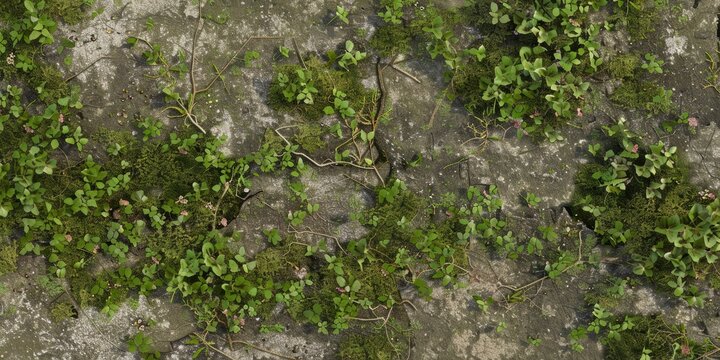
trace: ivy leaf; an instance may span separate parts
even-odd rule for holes
[[[0,217],[2,217],[4,218],[8,216],[11,209],[7,204],[2,204],[4,205],[0,205]]]

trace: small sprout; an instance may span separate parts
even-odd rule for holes
[[[289,56],[290,50],[289,48],[284,46],[280,46],[278,49],[279,52],[283,57],[288,58]]]
[[[494,300],[492,296],[485,298],[479,295],[473,295],[473,299],[480,310],[483,314],[487,314],[490,308],[490,307],[494,302]]]
[[[524,199],[528,207],[533,208],[538,206],[541,200],[541,198],[537,197],[534,193],[528,192],[525,197]]]
[[[663,73],[662,66],[665,62],[663,60],[659,60],[655,55],[648,53],[644,55],[645,60],[642,65],[642,68],[647,70],[651,74],[656,73],[658,74]]]
[[[336,18],[341,20],[344,24],[349,24],[349,20],[348,18],[349,14],[348,10],[344,8],[344,6],[339,5],[336,7],[335,18],[333,18],[333,20]]]

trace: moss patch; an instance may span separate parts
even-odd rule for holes
[[[2,275],[13,272],[17,271],[17,258],[18,256],[16,243],[12,242],[13,243],[0,245],[0,275]]]
[[[635,327],[624,331],[618,340],[611,340],[607,342],[605,359],[612,360],[639,359],[643,353],[643,349],[651,350],[650,356],[653,360],[686,359],[692,359],[706,351],[705,347],[689,339],[686,334],[684,326],[670,324],[659,316],[635,318]]]
[[[361,84],[357,67],[352,67],[350,71],[336,69],[332,63],[324,62],[315,56],[305,61],[308,69],[304,69],[301,65],[282,65],[275,68],[276,75],[271,84],[269,96],[269,105],[274,109],[279,111],[296,113],[308,120],[317,120],[325,115],[324,108],[328,106],[333,107],[334,98],[332,89],[337,89],[346,94],[352,108],[358,112],[372,109],[374,95]],[[289,83],[296,83],[300,82],[298,71],[304,72],[306,78],[305,82],[312,85],[317,91],[313,96],[313,100],[311,104],[296,100],[290,100],[286,97],[288,89],[279,79],[283,76],[287,77]]]
[[[624,82],[610,97],[612,101],[627,109],[638,109],[647,111],[653,114],[669,113],[676,107],[672,101],[672,91],[661,86],[654,82],[643,80],[637,80],[633,79]]]

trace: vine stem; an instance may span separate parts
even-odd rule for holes
[[[373,170],[378,177],[383,186],[385,186],[385,182],[378,170],[376,166],[368,167],[345,161],[328,161],[320,163],[308,155],[304,153],[295,151],[291,151],[291,154],[302,157],[309,161],[314,165],[318,167],[323,167],[345,165],[365,170]],[[275,129],[274,132],[288,145],[293,145],[279,130],[295,126],[285,126],[280,128]]]

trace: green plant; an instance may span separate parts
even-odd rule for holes
[[[665,241],[655,245],[654,250],[657,255],[652,259],[662,259],[671,263],[673,268],[672,273],[676,278],[667,283],[673,290],[675,296],[682,297],[691,305],[703,307],[706,295],[699,292],[696,286],[690,285],[686,286],[687,279],[697,278],[704,267],[710,266],[717,261],[720,248],[720,208],[720,200],[716,200],[707,205],[695,204],[684,219],[676,215],[668,218],[656,231],[665,236]]]
[[[498,333],[503,333],[507,328],[507,323],[504,321],[500,321],[495,328],[495,332]]]
[[[244,66],[247,67],[251,67],[254,61],[258,60],[260,57],[260,53],[257,51],[252,50],[250,51],[246,51],[243,57],[244,61]]]
[[[314,100],[313,94],[317,94],[318,90],[314,86],[312,78],[312,73],[306,70],[297,69],[292,77],[283,73],[278,73],[277,78],[277,82],[287,102],[302,102],[306,104],[313,104]]]
[[[662,67],[664,61],[658,59],[655,55],[648,53],[644,55],[645,60],[641,67],[646,70],[651,74],[655,73],[659,74],[663,72]]]
[[[147,141],[152,138],[160,136],[161,131],[162,127],[162,122],[152,117],[146,117],[141,121],[139,122],[138,126],[143,129],[143,141]]]
[[[153,349],[151,339],[142,332],[138,332],[135,336],[131,337],[128,341],[128,351],[133,352],[138,352],[143,359],[160,359],[160,353]]]
[[[607,341],[605,345],[606,349],[606,358],[610,360],[651,358],[652,359],[672,359],[697,357],[712,350],[707,344],[698,343],[689,338],[684,326],[674,324],[659,316],[635,316],[634,321],[635,327],[623,331],[621,337]]]
[[[262,324],[259,331],[261,334],[276,333],[281,333],[285,331],[287,329],[281,324]]]
[[[345,24],[349,24],[349,18],[348,20],[349,13],[350,12],[341,5],[338,5],[336,8],[335,17],[329,21],[331,22],[336,18],[340,20]]]
[[[484,298],[484,297],[477,295],[473,295],[473,299],[480,310],[483,314],[487,314],[491,305],[494,303],[494,299],[491,297]]]
[[[383,1],[384,5],[384,11],[379,12],[378,15],[387,23],[398,25],[402,23],[402,19],[404,14],[403,9],[404,4],[403,0],[392,0],[388,1]]]
[[[354,51],[355,47],[354,43],[348,39],[345,43],[345,51],[342,56],[338,60],[338,65],[345,70],[349,70],[348,67],[350,65],[356,65],[363,59],[368,55],[364,52]]]
[[[542,343],[542,339],[540,338],[528,337],[528,339],[527,339],[529,344],[535,347],[539,347]]]
[[[541,200],[541,199],[534,194],[535,193],[527,192],[524,198],[525,202],[526,202],[527,206],[532,208],[538,206]]]

